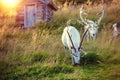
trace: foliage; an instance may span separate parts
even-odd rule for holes
[[[88,54],[81,58],[81,64],[85,64],[83,65],[87,64],[86,65],[92,64],[96,64],[102,61],[99,61],[103,59],[100,59],[99,55],[98,55],[94,53],[88,53]]]

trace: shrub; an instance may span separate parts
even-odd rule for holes
[[[103,61],[99,58],[101,57],[95,53],[89,53],[83,57],[81,57],[81,64],[89,65],[90,64],[96,64],[100,62],[98,61]]]

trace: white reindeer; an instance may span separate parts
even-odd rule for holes
[[[87,53],[83,50],[81,48],[83,40],[84,37],[87,31],[84,33],[82,38],[80,41],[80,35],[78,31],[75,27],[69,25],[66,25],[68,26],[64,28],[62,36],[62,42],[66,50],[66,48],[69,48],[72,60],[72,64],[75,65],[76,64],[80,64],[80,54],[81,50],[86,56]],[[67,23],[68,24],[70,23],[70,19]]]
[[[102,6],[102,11],[96,15],[101,14],[100,18],[96,21],[88,20],[90,19],[85,19],[81,16],[84,16],[82,15],[87,13],[84,12],[83,5],[80,9],[80,17],[81,21],[78,22],[81,23],[85,26],[84,27],[85,32],[86,30],[89,26],[89,29],[86,35],[87,35],[87,41],[88,41],[93,38],[94,41],[96,38],[96,37],[98,30],[98,26],[99,26],[102,19],[104,15],[104,6]]]
[[[119,34],[120,36],[120,22],[117,22],[112,25],[113,29],[113,36],[111,40],[112,42]]]

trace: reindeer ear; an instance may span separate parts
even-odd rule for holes
[[[72,49],[73,49],[72,45],[71,48]]]
[[[82,51],[80,50],[83,49],[81,45],[81,49],[79,46],[78,51]]]
[[[78,48],[79,53],[80,51],[82,46],[81,42],[79,47]]]
[[[81,49],[78,48],[79,53]]]

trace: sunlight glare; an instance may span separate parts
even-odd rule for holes
[[[3,0],[3,2],[4,6],[13,8],[14,7],[18,4],[18,0]]]

